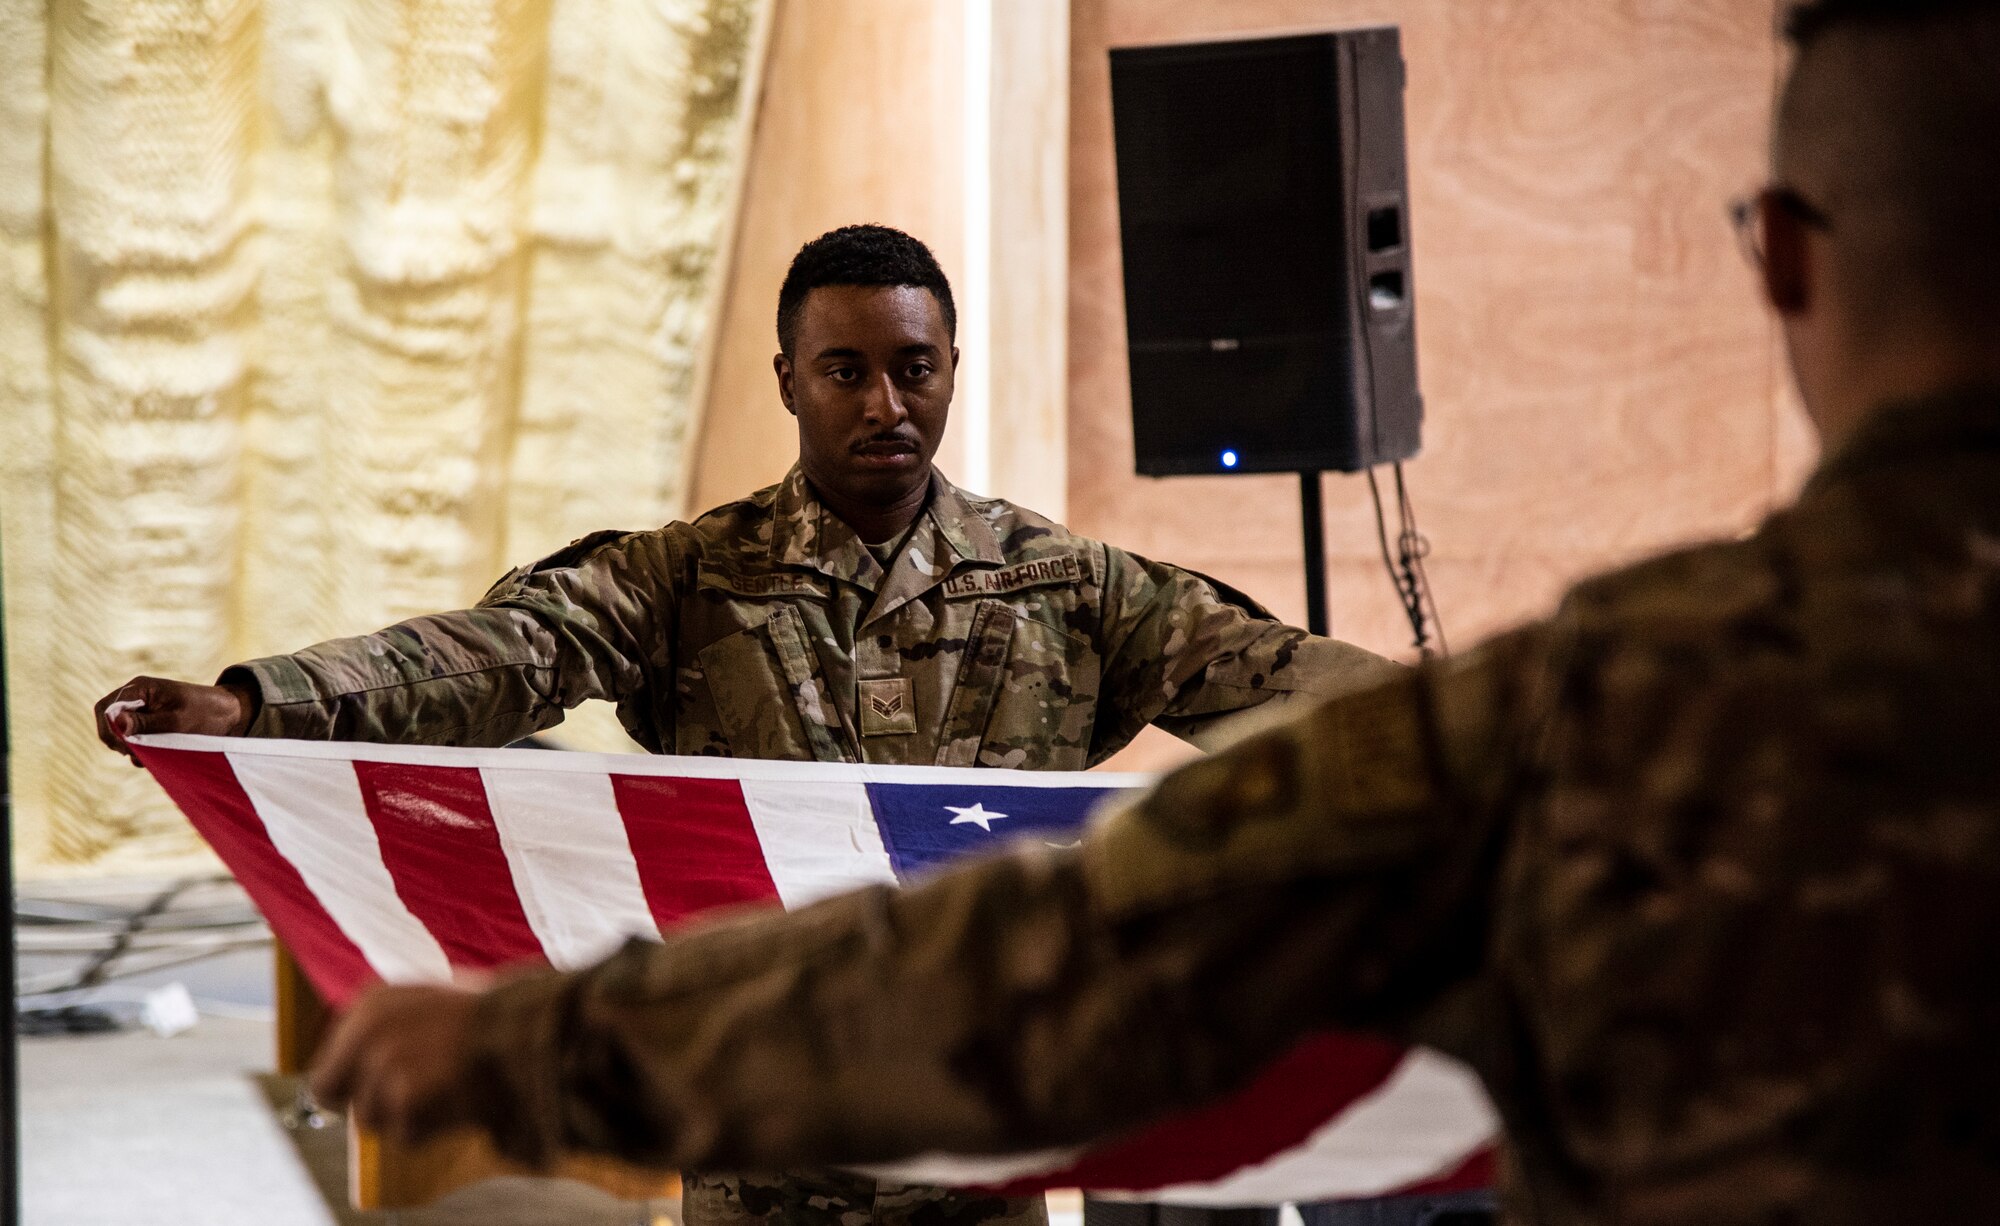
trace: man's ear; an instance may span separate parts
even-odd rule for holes
[[[796,417],[797,413],[794,401],[794,372],[791,362],[783,352],[774,355],[773,362],[781,400],[787,412]]]
[[[952,368],[955,373],[959,365],[960,357],[960,350],[954,345],[950,350]]]
[[[1774,196],[1767,196],[1759,202],[1763,244],[1762,277],[1766,299],[1780,316],[1796,316],[1808,311],[1814,304],[1813,268],[1810,249],[1809,224]]]

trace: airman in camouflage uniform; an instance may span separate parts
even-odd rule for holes
[[[1192,738],[1221,717],[1300,690],[1328,693],[1360,686],[1396,668],[1367,652],[1282,625],[1247,597],[1213,581],[1079,536],[1006,501],[970,498],[934,473],[928,506],[886,569],[847,524],[827,511],[797,468],[782,483],[688,523],[636,534],[602,533],[504,578],[475,609],[414,619],[377,633],[240,665],[224,677],[253,680],[262,699],[252,735],[404,743],[503,744],[557,724],[565,710],[591,698],[615,702],[628,732],[650,752],[766,759],[1081,770],[1111,755],[1151,722]]]
[[[1581,587],[1552,619],[1309,714],[1180,771],[1068,852],[1035,845],[901,892],[871,889],[786,915],[746,915],[662,945],[637,943],[592,971],[531,977],[478,996],[444,1090],[509,1153],[531,1163],[572,1147],[653,1163],[753,1169],[1053,1147],[1102,1136],[1231,1089],[1315,1026],[1360,1029],[1448,1050],[1479,1070],[1509,1126],[1509,1212],[1523,1222],[1646,1225],[1989,1223],[2000,1200],[2000,943],[2000,516],[2000,392],[1891,409],[1824,468],[1801,502],[1745,541],[1690,550]]]
[[[1028,510],[960,492],[929,464],[946,421],[955,364],[949,286],[920,242],[882,227],[853,227],[806,245],[780,297],[779,392],[800,420],[801,459],[783,482],[687,523],[639,533],[601,532],[502,579],[475,608],[414,619],[379,632],[234,666],[211,688],[140,678],[99,703],[100,735],[117,747],[109,709],[115,699],[143,702],[123,731],[187,731],[396,743],[503,745],[549,727],[586,699],[613,701],[633,738],[653,753],[1075,771],[1105,760],[1151,722],[1195,741],[1225,716],[1280,699],[1363,687],[1397,669],[1363,650],[1282,625],[1251,599],[1207,578],[1075,535]],[[1041,1199],[1009,1201],[833,1174],[749,1177],[689,1171],[685,1205],[690,1226],[758,1218],[842,1226],[1040,1221]]]
[[[1355,1028],[1446,1049],[1478,1069],[1507,1121],[1508,1217],[1560,1226],[1859,1226],[1994,1222],[2000,1194],[2000,753],[2000,232],[2000,6],[1966,0],[1820,0],[1795,16],[1800,53],[1780,116],[1779,181],[1750,202],[1757,256],[1828,457],[1799,499],[1746,539],[1690,549],[1578,587],[1551,618],[1317,710],[1175,774],[1066,851],[1032,846],[898,893],[868,890],[787,915],[746,915],[574,974],[544,973],[481,993],[389,988],[361,1001],[330,1045],[318,1082],[371,1119],[420,1126],[429,1111],[476,1123],[530,1162],[572,1146],[672,1164],[874,1163],[931,1150],[999,1153],[1090,1140],[1227,1091],[1316,1026]]]

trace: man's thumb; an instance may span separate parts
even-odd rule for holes
[[[146,733],[158,722],[155,713],[150,710],[144,698],[120,700],[108,706],[105,711],[107,722],[114,733],[122,739]]]

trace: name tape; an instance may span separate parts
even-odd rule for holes
[[[743,574],[703,569],[699,577],[699,587],[707,589],[716,589],[744,596],[760,597],[781,595],[827,597],[827,589],[820,580],[810,575],[781,572]]]

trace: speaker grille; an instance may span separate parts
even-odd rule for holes
[[[1225,51],[1198,54],[1179,48],[1117,53],[1115,115],[1122,232],[1125,252],[1160,253],[1127,261],[1126,269],[1128,327],[1132,341],[1207,341],[1343,330],[1346,222],[1340,210],[1340,141],[1331,42],[1310,38],[1229,45]]]
[[[1422,410],[1416,387],[1402,123],[1402,68],[1397,31],[1384,29],[1113,51],[1110,55],[1137,468],[1148,475],[1353,469],[1415,453]]]

